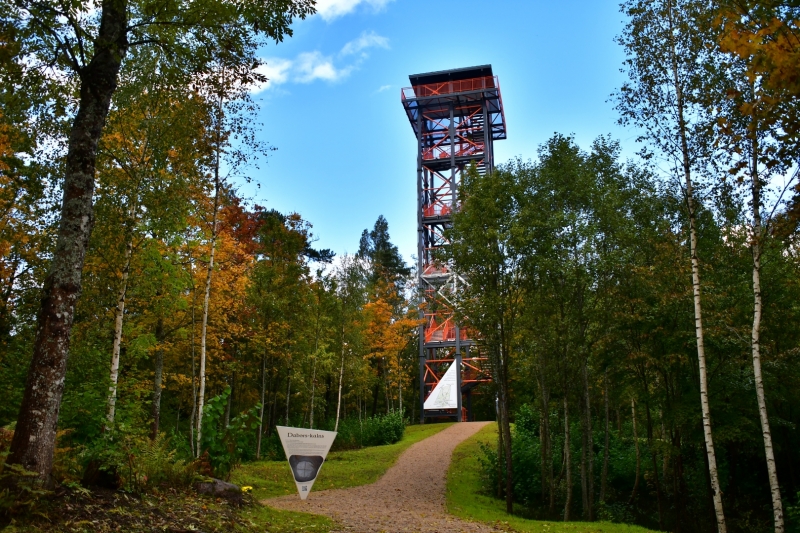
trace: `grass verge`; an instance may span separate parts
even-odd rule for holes
[[[109,533],[123,531],[135,533],[148,533],[154,531],[188,532],[192,531],[244,533],[254,531],[274,533],[327,532],[337,527],[333,521],[323,516],[274,509],[259,503],[260,499],[297,492],[289,468],[285,461],[264,461],[246,464],[234,472],[232,481],[242,486],[253,486],[253,490],[246,499],[255,501],[242,507],[231,505],[228,501],[198,495],[191,489],[159,489],[151,493],[136,495],[115,491],[64,487],[38,500],[35,506],[8,517],[0,512],[0,529],[13,533]],[[451,424],[430,424],[422,426],[408,426],[402,440],[396,444],[330,454],[313,489],[345,488],[374,482],[394,463],[402,452],[412,445],[446,428]]]
[[[500,525],[503,529],[525,533],[651,533],[651,530],[636,526],[603,522],[584,523],[578,522],[570,522],[536,521],[508,515],[505,511],[505,502],[481,493],[482,485],[480,474],[480,464],[478,458],[481,454],[480,446],[482,442],[495,445],[497,441],[497,424],[489,424],[476,434],[463,442],[455,449],[449,469],[447,480],[447,508],[449,513],[464,519]]]
[[[395,444],[363,448],[358,450],[335,452],[329,454],[313,487],[314,491],[358,486],[375,482],[379,478],[395,463],[400,454],[412,445],[449,427],[451,423],[408,426],[402,439]],[[240,486],[253,486],[252,496],[257,500],[296,493],[296,486],[293,480],[289,466],[285,461],[261,461],[244,464],[233,472],[231,481]]]

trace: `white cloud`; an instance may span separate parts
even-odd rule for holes
[[[340,56],[346,56],[354,54],[373,47],[388,48],[389,46],[389,42],[387,38],[379,35],[372,31],[368,32],[363,32],[360,37],[345,44],[340,52]]]
[[[326,56],[319,51],[305,52],[298,55],[295,59],[275,58],[263,58],[263,65],[259,67],[258,72],[268,78],[267,84],[256,84],[252,90],[256,93],[272,88],[285,83],[310,83],[317,80],[323,80],[329,82],[336,82],[346,78],[362,64],[369,56],[367,50],[374,47],[385,48],[390,47],[388,39],[373,32],[364,32],[356,39],[345,44],[337,56]],[[337,65],[338,61],[346,62],[349,57],[349,63],[342,65]],[[386,86],[379,89],[379,92],[391,87]]]
[[[331,82],[336,81],[349,75],[352,70],[352,65],[338,70],[335,66],[330,57],[323,56],[319,51],[301,53],[295,62],[294,72],[296,81],[303,83],[309,83],[315,80],[320,79]]]
[[[383,86],[379,87],[377,91],[378,93],[383,92],[392,88],[392,86],[390,85],[381,85]]]
[[[317,13],[321,15],[324,20],[329,21],[348,14],[355,10],[360,4],[371,6],[374,11],[378,11],[394,0],[317,0],[316,5]]]
[[[288,81],[293,63],[291,60],[276,58],[268,59],[267,61],[258,68],[258,73],[266,76],[267,80],[266,84],[259,84],[256,88],[256,93],[272,85],[278,85]]]

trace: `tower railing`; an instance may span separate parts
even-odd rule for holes
[[[486,76],[482,77],[420,85],[402,88],[402,96],[403,100],[411,98],[418,98],[458,93],[477,91],[489,89],[495,89],[499,87],[497,76]]]

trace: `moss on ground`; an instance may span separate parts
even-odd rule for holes
[[[496,446],[497,438],[497,426],[493,423],[483,428],[476,434],[463,442],[455,449],[449,469],[447,481],[447,508],[449,513],[464,519],[494,524],[505,530],[526,533],[649,533],[651,530],[637,526],[602,522],[583,523],[579,522],[536,521],[506,514],[504,501],[482,493],[483,488],[481,479],[479,458],[481,454],[481,442]]]

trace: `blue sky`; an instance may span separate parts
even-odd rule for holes
[[[463,0],[318,0],[318,14],[294,26],[295,36],[261,51],[267,63],[264,72],[271,80],[254,96],[260,104],[260,138],[278,149],[252,173],[255,185],[244,186],[241,192],[261,204],[285,212],[298,212],[313,225],[318,247],[329,248],[340,254],[356,252],[361,231],[372,226],[381,213],[388,219],[391,236],[408,262],[416,251],[415,140],[400,103],[400,88],[409,85],[408,75],[491,63],[501,85],[509,138],[494,145],[497,163],[519,156],[534,159],[537,147],[555,132],[573,135],[585,149],[599,135],[610,134],[621,142],[626,157],[635,154],[634,133],[618,126],[610,95],[624,81],[620,69],[625,54],[613,40],[624,24],[616,1],[580,0],[498,0],[494,2]]]

